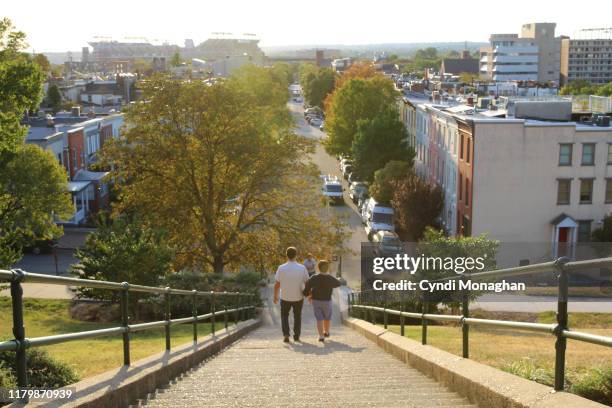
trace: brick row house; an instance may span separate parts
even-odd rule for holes
[[[104,144],[112,138],[119,137],[120,128],[123,122],[123,115],[119,113],[104,116],[91,118],[79,115],[59,115],[54,117],[34,118],[29,121],[29,129],[26,142],[35,144],[46,150],[50,151],[65,168],[68,176],[68,188],[71,194],[74,207],[74,212],[71,218],[64,220],[58,220],[58,223],[70,225],[82,225],[94,214],[103,209],[108,208],[109,202],[109,187],[105,177],[109,172],[96,170],[93,166],[97,161],[97,154]]]
[[[607,120],[600,120],[597,112],[588,116],[573,114],[571,101],[560,98],[544,101],[502,98],[484,110],[468,104],[444,105],[407,97],[400,101],[400,117],[408,130],[409,143],[416,151],[415,170],[423,180],[442,188],[445,200],[441,223],[448,235],[476,236],[484,233],[503,244],[519,243],[532,253],[531,261],[564,255],[573,256],[577,244],[589,241],[593,230],[600,227],[604,217],[612,212],[612,127]]]

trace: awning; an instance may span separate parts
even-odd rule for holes
[[[72,193],[79,192],[83,190],[88,187],[91,183],[91,181],[69,181],[68,184],[68,191]]]
[[[574,228],[578,226],[578,223],[570,216],[564,213],[562,213],[556,217],[552,220],[551,219],[551,224],[557,227],[574,227]]]
[[[110,173],[108,172],[94,172],[83,169],[80,169],[76,174],[74,178],[75,181],[98,181],[102,179]]]

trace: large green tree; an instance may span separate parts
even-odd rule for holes
[[[144,215],[148,223],[167,232],[170,245],[177,250],[176,270],[185,267],[223,272],[227,264],[235,270],[272,259],[276,261],[279,246],[287,241],[307,245],[308,240],[323,245],[329,236],[328,221],[321,217],[322,205],[313,189],[316,184],[315,169],[303,160],[312,150],[311,142],[292,133],[286,105],[286,84],[276,84],[265,68],[247,67],[228,80],[212,85],[161,78],[154,78],[142,84],[143,98],[147,103],[137,104],[128,111],[126,119],[127,125],[123,140],[110,143],[104,154],[107,162],[116,164],[113,175],[120,185],[120,201],[116,211],[133,210]]]
[[[325,140],[326,150],[331,154],[350,154],[353,143],[358,130],[357,126],[360,120],[372,120],[395,105],[397,95],[392,81],[384,77],[376,76],[368,79],[356,78],[349,79],[341,86],[335,90],[326,109],[326,129],[329,137]]]
[[[301,78],[301,84],[306,102],[312,106],[317,106],[323,108],[325,99],[333,91],[336,77],[336,75],[332,69],[328,68],[317,68],[311,65],[306,65],[315,68],[306,69]]]
[[[374,181],[369,189],[370,195],[377,201],[381,203],[390,204],[393,197],[393,193],[398,182],[411,174],[412,170],[412,163],[404,161],[394,160],[389,162],[381,169],[377,170],[374,174]]]
[[[53,110],[55,112],[59,111],[61,107],[62,101],[62,97],[58,87],[56,84],[53,84],[49,86],[47,93],[47,101],[49,105]]]
[[[390,106],[373,119],[364,119],[357,122],[357,131],[351,149],[354,165],[357,172],[364,181],[373,181],[374,173],[385,166],[389,161],[396,160],[404,161],[412,164],[415,153],[407,144],[407,132],[405,126],[399,119],[399,115],[395,106]]]
[[[25,34],[14,30],[9,19],[0,19],[0,267],[8,268],[22,256],[22,248],[34,240],[51,238],[58,235],[61,231],[54,222],[56,217],[68,217],[71,208],[69,195],[67,191],[65,171],[51,154],[42,150],[38,146],[24,144],[27,127],[20,124],[21,119],[26,111],[36,109],[42,98],[43,83],[43,75],[39,65],[33,62],[28,55],[21,52],[25,45]]]
[[[124,215],[113,220],[106,216],[100,216],[96,231],[88,236],[84,246],[75,253],[79,262],[73,268],[73,272],[80,278],[102,280],[154,286],[158,286],[160,279],[170,272],[173,252],[164,238],[164,234],[133,217]],[[87,288],[78,288],[77,297],[91,298],[118,301],[118,292]],[[137,298],[133,297],[132,310],[136,311],[135,303]]]

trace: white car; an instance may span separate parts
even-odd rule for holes
[[[321,119],[315,117],[310,121],[310,125],[313,126],[317,127],[321,126],[323,122],[322,121]]]
[[[344,199],[343,194],[344,189],[340,180],[335,176],[329,175],[321,176],[323,181],[323,185],[321,190],[324,197],[326,197],[331,203],[336,204],[340,204],[344,203]]]

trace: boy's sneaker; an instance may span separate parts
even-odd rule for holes
[[[321,337],[317,340],[320,342],[324,343],[325,342],[325,338],[323,337]]]
[[[288,336],[285,336],[283,342],[285,343],[289,343],[290,341]]]
[[[324,337],[329,338],[327,337],[331,337],[330,336],[329,332],[325,332],[327,333],[324,333]]]

